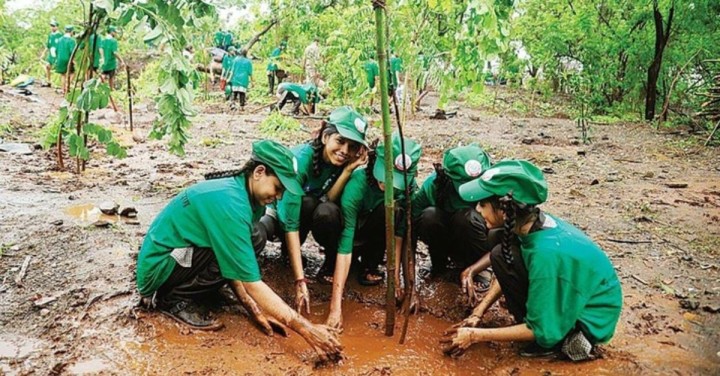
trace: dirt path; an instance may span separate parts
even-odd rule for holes
[[[382,288],[360,288],[351,277],[345,312],[346,332],[341,336],[348,358],[341,366],[318,370],[322,374],[643,374],[715,374],[720,371],[720,318],[716,311],[720,305],[720,278],[718,258],[720,243],[720,152],[687,142],[687,135],[663,134],[640,124],[597,125],[592,129],[593,144],[581,145],[573,121],[562,119],[503,117],[461,107],[459,117],[446,120],[427,120],[427,113],[409,121],[405,132],[424,146],[419,180],[427,176],[445,148],[467,142],[480,142],[496,160],[508,157],[528,158],[545,169],[551,192],[545,209],[579,226],[600,243],[614,262],[623,283],[625,305],[616,337],[604,349],[604,359],[579,365],[517,357],[515,344],[479,344],[457,361],[443,357],[436,342],[443,330],[467,313],[453,279],[422,282],[424,310],[411,320],[408,345],[382,336]],[[169,155],[163,142],[136,143],[122,125],[113,125],[119,138],[130,147],[127,160],[111,160],[96,149],[83,177],[57,170],[52,152],[37,150],[30,155],[0,154],[0,374],[32,374],[102,373],[109,374],[313,374],[312,356],[297,334],[288,339],[263,337],[234,305],[219,308],[227,328],[216,334],[187,333],[162,316],[135,311],[134,260],[148,224],[176,192],[202,178],[202,173],[239,166],[249,155],[249,143],[259,137],[256,128],[265,115],[217,114],[217,105],[197,117],[185,159]],[[38,90],[40,102],[30,102],[0,93],[0,124],[12,124],[12,134],[1,135],[6,141],[35,143],[40,129],[61,99],[50,90]],[[291,294],[286,268],[277,260],[277,245],[270,245],[261,261],[264,279],[288,299]],[[100,216],[96,207],[106,200],[139,210],[137,220]],[[323,320],[330,288],[312,283],[315,323]],[[141,106],[134,118],[142,131],[148,132],[153,115]],[[506,311],[496,307],[486,321],[487,326],[507,324]],[[310,241],[305,247],[311,253],[310,274],[317,268],[317,247]],[[29,265],[20,285],[14,281],[28,256]],[[309,136],[302,132],[289,138],[291,144]],[[319,126],[317,121],[302,121],[309,130]],[[98,122],[117,123],[111,114]],[[94,225],[101,218],[108,226]]]

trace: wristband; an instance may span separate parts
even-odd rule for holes
[[[302,278],[295,280],[295,286],[298,286],[302,281],[302,283],[306,283],[306,285],[308,281],[307,279],[303,277],[304,278]]]

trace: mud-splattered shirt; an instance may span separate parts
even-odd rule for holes
[[[315,177],[313,165],[313,149],[311,145],[306,143],[297,146],[291,149],[298,162],[298,180],[302,187],[305,194],[318,198],[324,195],[330,190],[342,171],[343,167],[337,167],[320,160],[319,175]],[[278,216],[282,227],[285,232],[292,232],[299,231],[300,225],[300,215],[302,203],[302,197],[291,194],[287,191],[277,203]]]
[[[145,237],[137,262],[137,288],[142,295],[152,294],[166,281],[176,264],[176,260],[169,255],[175,248],[199,247],[212,249],[218,261],[221,274],[224,278],[246,282],[254,282],[260,280],[260,273],[251,238],[254,223],[264,214],[265,206],[254,207],[247,191],[244,176],[199,182],[174,197],[152,223]]]
[[[339,242],[338,251],[339,254],[352,254],[355,231],[359,219],[367,217],[373,210],[384,210],[384,193],[375,183],[372,187],[368,185],[365,167],[354,170],[343,191],[340,203],[343,216],[344,225]],[[405,196],[404,192],[396,189],[394,195],[396,205],[402,205]],[[396,227],[396,235],[401,237],[404,232],[403,226]],[[415,191],[416,187],[414,179],[410,183],[411,191]],[[398,220],[399,224],[405,221]]]
[[[526,323],[533,332],[539,345],[549,349],[557,344],[580,322],[588,332],[589,338],[593,343],[604,343],[612,338],[620,315],[622,304],[622,293],[620,283],[613,267],[603,250],[586,235],[575,227],[547,214],[546,224],[554,221],[555,226],[531,233],[520,237],[522,256],[528,272],[529,284]]]

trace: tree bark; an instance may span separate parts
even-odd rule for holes
[[[652,121],[655,116],[655,110],[657,99],[657,84],[661,67],[664,50],[666,46],[671,32],[674,13],[674,9],[675,1],[672,2],[669,12],[667,24],[663,32],[663,17],[659,10],[658,1],[653,0],[653,12],[655,27],[655,51],[654,58],[648,69],[646,98],[645,105],[645,120]]]
[[[261,31],[254,36],[244,45],[243,49],[247,52],[252,48],[255,43],[259,41],[261,37],[269,31],[272,27],[278,23],[278,19],[273,19],[268,26],[267,26]]]

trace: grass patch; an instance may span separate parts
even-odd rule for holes
[[[274,138],[286,141],[293,138],[301,131],[302,127],[301,123],[292,117],[282,115],[279,111],[274,111],[261,122],[258,129],[263,136],[269,138]]]

